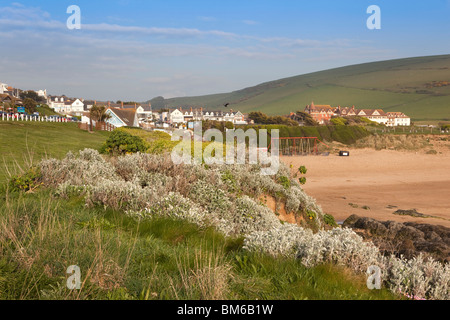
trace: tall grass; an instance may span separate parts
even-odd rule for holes
[[[372,135],[357,141],[353,146],[357,148],[371,148],[377,150],[389,149],[394,150],[408,150],[406,151],[420,150],[432,146],[429,140],[426,136],[418,135]]]
[[[242,249],[242,239],[225,237],[211,228],[200,228],[193,224],[164,218],[138,222],[110,209],[96,208],[85,208],[82,198],[54,199],[52,190],[43,190],[33,194],[11,193],[4,187],[0,209],[0,299],[207,299],[390,299],[395,297],[386,291],[371,291],[366,288],[364,279],[352,276],[343,268],[331,265],[307,269],[295,259],[278,259],[262,254],[252,254]],[[66,288],[66,268],[71,265],[78,265],[81,270],[81,289],[72,291]]]

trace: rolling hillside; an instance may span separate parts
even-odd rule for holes
[[[301,110],[312,101],[317,104],[330,104],[334,106],[350,106],[354,105],[358,108],[381,108],[387,111],[401,111],[411,116],[415,121],[434,120],[450,120],[450,55],[422,57],[376,62],[350,66],[287,78],[265,83],[234,92],[194,97],[173,98],[165,100],[166,107],[202,107],[211,110],[224,109],[223,105],[230,102],[230,108],[246,112],[258,110],[271,115],[288,113]]]

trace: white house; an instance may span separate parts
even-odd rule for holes
[[[388,117],[386,113],[383,110],[379,109],[373,110],[375,109],[362,109],[357,112],[357,116],[363,117],[377,123],[387,125],[388,121]]]
[[[70,104],[70,110],[72,110],[68,113],[72,113],[77,115],[81,115],[84,110],[84,104],[80,99],[76,99],[73,103]],[[69,101],[68,105],[70,103]]]
[[[84,103],[79,99],[70,99],[64,96],[50,96],[48,100],[48,104],[50,108],[52,108],[55,112],[63,114],[72,114],[80,116],[84,110]]]
[[[136,112],[139,119],[152,119],[152,114],[153,114],[152,110],[151,105],[147,106],[141,106],[137,107]]]
[[[49,107],[54,110],[54,111],[59,113],[59,112],[65,108],[65,104],[64,102],[67,98],[64,96],[58,97],[60,96],[49,96],[47,102]]]
[[[47,90],[45,89],[43,90],[41,90],[35,91],[38,96],[41,97],[42,97],[47,100],[48,99],[47,94]]]
[[[176,109],[171,112],[170,111],[169,118],[169,122],[172,124],[178,124],[183,123],[185,122],[183,113],[180,110]]]
[[[411,118],[401,112],[388,112],[387,115],[388,119],[387,126],[395,127],[398,126],[410,126],[411,124]]]
[[[227,122],[231,122],[234,124],[247,124],[247,121],[245,121],[245,116],[240,111],[234,112],[231,110],[226,112],[222,111],[203,111],[203,109],[197,109],[193,110],[192,107],[190,111],[185,111],[183,115],[184,115],[184,122],[199,121],[203,121],[207,120],[214,121]]]
[[[245,119],[245,115],[239,111],[233,113],[233,121],[231,121],[235,124],[248,124],[248,123]]]

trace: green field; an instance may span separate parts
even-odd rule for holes
[[[381,108],[387,111],[401,111],[412,117],[413,121],[432,121],[450,119],[450,85],[435,85],[440,82],[450,82],[450,55],[422,57],[376,62],[350,66],[287,78],[228,93],[194,97],[175,98],[166,100],[167,107],[202,107],[209,110],[222,110],[225,103],[230,103],[230,108],[244,112],[259,111],[272,115],[282,115],[304,109],[306,105],[311,103],[338,106],[355,106],[359,108]]]
[[[70,150],[75,151],[83,149],[88,147],[93,148],[99,148],[106,139],[109,134],[108,132],[99,132],[89,133],[78,128],[76,123],[33,122],[0,121],[0,153],[1,157],[0,170],[0,184],[8,176],[8,172],[14,174],[18,169],[17,165],[22,166],[31,161],[36,162],[46,156],[59,158],[63,156]]]

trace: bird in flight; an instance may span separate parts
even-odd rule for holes
[[[229,105],[229,103],[227,103],[223,105],[225,106],[223,107],[226,107],[226,109]]]

